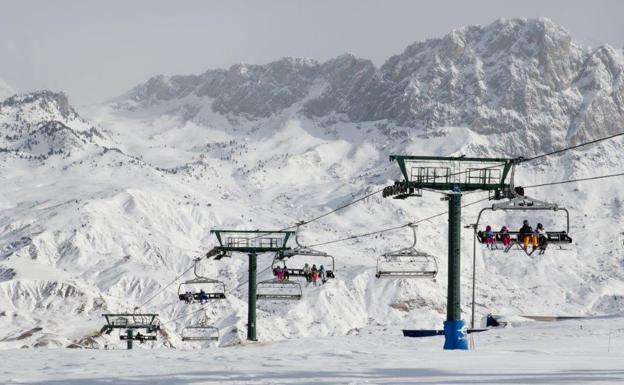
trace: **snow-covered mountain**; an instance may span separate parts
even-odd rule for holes
[[[4,80],[0,79],[0,101],[14,94],[15,94],[15,92],[13,88],[7,83]]]
[[[391,153],[454,155],[531,155],[622,130],[624,118],[623,54],[607,46],[589,50],[574,43],[567,32],[547,20],[513,19],[454,31],[443,38],[416,43],[378,68],[369,61],[346,55],[325,62],[288,58],[264,65],[236,65],[226,70],[211,70],[200,75],[156,76],[106,104],[77,113],[63,95],[46,91],[10,97],[0,104],[0,172],[3,176],[0,204],[0,347],[118,344],[113,337],[99,336],[103,312],[129,311],[151,298],[215,244],[210,228],[281,228],[314,216],[388,184],[399,176],[398,168],[386,160]],[[607,313],[624,310],[624,277],[619,222],[624,213],[617,179],[587,184],[535,189],[536,197],[555,200],[570,207],[575,245],[568,251],[551,251],[543,257],[478,253],[478,313]],[[374,276],[375,257],[384,251],[410,245],[407,229],[323,247],[336,257],[337,278],[322,287],[304,287],[304,299],[294,304],[259,304],[259,339],[264,340],[355,333],[366,327],[439,326],[444,318],[446,287],[446,222],[443,218],[420,225],[419,247],[440,257],[439,281],[419,280],[378,281]],[[422,198],[396,202],[376,196],[305,227],[301,238],[308,244],[394,226],[444,211],[447,207],[433,193]],[[519,185],[621,171],[622,143],[618,140],[548,158],[518,171]],[[208,315],[222,330],[222,346],[244,339],[246,315],[246,257],[201,263],[201,273],[226,281],[229,297],[209,308]],[[195,308],[176,300],[177,281],[141,308],[160,313],[164,329],[158,346],[193,346],[180,340],[181,327],[202,317],[201,312],[177,319]],[[466,229],[463,252],[464,304],[468,304],[472,233]],[[260,279],[268,279],[271,255],[260,256]],[[549,215],[536,218],[552,229],[561,225],[562,217]],[[479,205],[465,209],[465,224],[474,222]],[[510,215],[490,219],[516,226],[520,218]]]
[[[345,54],[322,64],[308,59],[287,58],[264,65],[236,65],[226,70],[210,70],[201,75],[181,76],[156,76],[118,99],[120,106],[126,109],[167,104],[185,118],[201,121],[201,113],[208,105],[212,111],[252,119],[265,118],[291,108],[309,118],[322,119],[338,119],[350,122],[384,121],[399,126],[428,129],[444,126],[463,126],[483,135],[504,134],[515,141],[527,141],[532,152],[540,152],[552,147],[554,143],[580,142],[596,135],[617,132],[624,124],[624,61],[622,51],[606,46],[591,49],[575,44],[567,31],[547,20],[502,19],[484,27],[471,26],[454,31],[442,38],[416,42],[378,68],[369,61]],[[497,147],[498,152],[526,153],[525,148],[504,146]]]

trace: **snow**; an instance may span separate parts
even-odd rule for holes
[[[2,79],[0,79],[0,103],[3,99],[7,98],[12,95],[15,94],[15,90],[7,83]]]
[[[7,315],[0,318],[5,340],[0,349],[27,346],[67,346],[93,336],[89,343],[100,348],[116,338],[97,335],[104,311],[131,311],[189,267],[192,259],[215,245],[210,228],[281,228],[319,214],[393,182],[399,175],[398,167],[386,160],[390,153],[482,154],[489,139],[464,127],[444,127],[426,136],[389,137],[379,133],[377,122],[359,123],[339,122],[329,125],[287,112],[262,121],[230,121],[206,107],[201,124],[159,111],[116,114],[107,107],[88,113],[105,134],[99,140],[102,144],[122,151],[104,151],[97,142],[85,142],[65,157],[54,155],[38,163],[6,154],[1,166],[7,182],[1,186],[2,268],[17,272],[14,278],[0,283],[0,298]],[[616,299],[624,296],[621,252],[612,248],[620,241],[608,232],[592,233],[591,228],[615,228],[624,212],[615,202],[618,180],[606,180],[593,183],[528,190],[537,198],[550,198],[571,208],[573,247],[565,251],[550,251],[543,257],[477,252],[477,315],[488,313],[607,314],[624,310],[624,304]],[[443,217],[420,225],[418,247],[439,257],[440,273],[438,280],[377,280],[374,276],[376,259],[381,253],[410,245],[409,229],[322,247],[337,258],[337,278],[321,288],[304,287],[304,299],[293,305],[259,304],[260,341],[340,336],[371,326],[439,328],[444,320],[446,293],[446,225]],[[398,201],[376,196],[304,228],[303,243],[311,244],[402,224],[447,210],[437,195],[427,192],[423,198]],[[546,160],[518,170],[518,183],[524,185],[593,175],[618,171],[622,144],[617,140]],[[222,331],[221,347],[236,344],[245,339],[246,307],[246,258],[238,255],[229,260],[201,263],[204,274],[225,280],[229,298],[209,307],[209,317]],[[147,305],[145,310],[158,312],[167,334],[157,346],[198,347],[202,345],[180,341],[181,328],[202,316],[201,312],[169,322],[193,310],[176,300],[177,281]],[[468,311],[472,255],[472,235],[468,229],[463,234],[462,284],[464,312]],[[521,220],[515,216],[491,215],[483,220],[514,225]],[[560,214],[556,218],[532,217],[552,229],[562,224]],[[472,223],[482,205],[464,209],[464,224]],[[90,125],[76,117],[66,122],[80,132]],[[15,340],[16,336],[35,327],[43,327],[27,339]],[[270,265],[271,255],[259,257],[260,271]],[[468,202],[482,198],[483,194],[464,198]],[[265,270],[258,279],[271,277]]]
[[[401,337],[399,328],[362,328],[356,335],[301,339],[267,343],[251,343],[226,348],[202,350],[145,349],[140,344],[133,351],[121,350],[24,349],[0,351],[0,377],[6,385],[29,384],[47,385],[92,384],[223,384],[541,384],[615,384],[624,382],[624,373],[621,363],[624,358],[624,318],[596,318],[558,322],[519,322],[510,327],[471,335],[476,349],[468,351],[442,351],[443,337],[415,338]],[[118,342],[110,349],[123,349],[123,344]]]
[[[292,304],[258,303],[258,344],[246,344],[247,267],[245,255],[200,264],[202,274],[225,282],[228,299],[207,306],[209,321],[220,328],[221,341],[208,344],[181,341],[181,329],[203,317],[198,305],[185,305],[176,298],[178,281],[166,286],[216,243],[210,228],[279,229],[316,216],[394,182],[399,176],[398,166],[388,161],[388,154],[508,156],[551,150],[567,145],[568,124],[578,110],[555,107],[542,113],[530,113],[543,104],[539,99],[526,99],[528,116],[549,126],[548,132],[536,126],[515,128],[497,119],[477,127],[466,122],[435,123],[422,129],[397,125],[397,120],[353,121],[343,114],[310,117],[303,112],[305,103],[333,88],[330,80],[315,80],[297,89],[300,101],[272,104],[270,116],[253,117],[214,111],[215,97],[185,91],[188,84],[175,77],[160,80],[184,93],[156,92],[147,103],[121,99],[112,104],[93,107],[79,116],[63,95],[47,92],[18,96],[2,104],[0,121],[0,170],[0,383],[76,383],[92,382],[171,383],[427,383],[480,382],[501,383],[621,381],[622,337],[618,318],[548,324],[527,323],[474,336],[477,350],[469,352],[441,352],[442,338],[417,340],[400,337],[400,328],[440,328],[446,313],[446,216],[421,223],[417,248],[438,257],[440,272],[437,280],[376,280],[375,267],[379,254],[411,245],[409,229],[318,247],[336,257],[336,278],[321,287],[303,286],[303,300]],[[491,312],[515,319],[521,314],[568,315],[624,314],[624,263],[621,228],[624,209],[621,199],[622,179],[606,179],[587,183],[526,189],[530,196],[559,203],[570,210],[573,245],[566,250],[549,249],[544,256],[492,252],[476,248],[476,305],[477,319]],[[400,201],[374,196],[304,227],[301,237],[306,245],[396,226],[447,211],[439,195],[426,192],[422,198]],[[540,160],[517,169],[517,185],[527,185],[620,172],[624,147],[621,138]],[[117,335],[101,335],[102,313],[131,311],[140,304],[143,310],[159,313],[163,332],[156,343],[137,346],[137,352],[105,351],[103,346],[122,347]],[[620,80],[606,81],[604,70],[591,72],[576,89],[563,92],[572,104],[610,92]],[[473,232],[466,228],[462,234],[462,312],[469,319]],[[488,212],[482,224],[519,226],[523,216]],[[526,217],[556,230],[566,221],[561,212]],[[475,98],[484,115],[518,117],[519,111],[499,109]],[[271,254],[259,256],[259,280],[270,279]],[[484,203],[463,209],[463,226],[473,224]],[[602,123],[611,110],[597,109],[590,118]],[[45,349],[79,345],[101,350]],[[514,92],[500,88],[496,105]],[[457,63],[448,67],[451,75],[464,75]],[[483,198],[482,194],[466,194],[465,204]],[[413,77],[416,93],[426,88]],[[589,132],[594,139],[607,133],[598,130]],[[443,90],[430,100],[446,100]],[[261,103],[267,95],[251,93]],[[614,338],[607,352],[609,330]],[[237,111],[236,98],[227,100]],[[249,73],[263,68],[249,66]]]

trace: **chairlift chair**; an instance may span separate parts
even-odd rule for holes
[[[505,252],[509,252],[513,248],[524,251],[527,255],[531,255],[538,249],[540,254],[544,254],[548,245],[557,245],[562,250],[566,244],[571,244],[573,241],[569,235],[570,225],[570,218],[569,211],[565,208],[561,207],[557,204],[538,200],[525,196],[518,195],[507,201],[493,204],[489,207],[484,208],[480,211],[474,228],[477,240],[482,244],[487,244],[484,231],[479,230],[479,225],[483,211],[494,211],[498,210],[505,211],[563,211],[566,216],[566,224],[565,229],[557,231],[546,231],[546,236],[545,241],[536,248],[531,251],[527,250],[523,245],[523,235],[518,231],[508,231],[511,241],[508,246],[501,249]],[[503,241],[499,231],[493,231],[495,245],[502,245]]]
[[[158,318],[158,314],[150,313],[140,313],[138,308],[135,308],[134,313],[108,313],[102,314],[106,321],[106,325],[102,326],[101,333],[110,334],[115,329],[135,330],[144,328],[146,333],[154,333],[160,330],[160,323]],[[151,341],[151,338],[146,339]],[[130,338],[134,340],[136,338]]]
[[[220,337],[219,330],[217,327],[211,326],[194,325],[185,327],[182,331],[182,341],[218,341]]]
[[[293,249],[276,253],[272,267],[274,275],[280,261],[283,265],[279,267],[285,268],[288,272],[289,277],[306,277],[302,267],[294,268],[286,266],[286,261],[296,257],[323,258],[330,260],[327,266],[324,265],[327,278],[335,278],[335,258],[327,253],[313,249],[307,246],[302,245],[299,240],[300,224],[298,224],[295,234],[295,242],[297,246]]]
[[[120,340],[127,340],[140,341],[138,342],[143,343],[146,341],[154,341],[158,340],[156,335],[148,334],[142,334],[138,333],[131,336],[123,334],[120,334]]]
[[[199,259],[195,259],[194,272],[195,278],[182,282],[178,288],[178,298],[182,301],[186,301],[186,293],[188,292],[192,293],[193,301],[200,301],[201,290],[203,290],[205,295],[205,299],[209,300],[212,299],[217,299],[217,300],[226,298],[225,291],[225,284],[221,281],[201,276],[197,273],[197,266]]]
[[[435,280],[438,272],[438,267],[437,260],[434,256],[418,250],[415,248],[417,241],[416,225],[410,224],[413,232],[414,238],[412,246],[402,249],[385,253],[380,256],[377,261],[377,267],[376,278],[386,277],[391,278],[430,278]]]
[[[300,300],[302,297],[302,292],[301,285],[296,282],[285,280],[271,279],[273,280],[268,280],[259,282],[256,287],[256,298],[260,300]]]
[[[204,310],[204,316],[200,322],[196,324],[190,325],[183,328],[181,333],[182,341],[219,341],[220,333],[218,328],[209,324],[209,319],[207,315]]]

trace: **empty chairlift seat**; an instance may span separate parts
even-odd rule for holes
[[[220,336],[219,334],[219,330],[217,327],[201,324],[196,325],[192,325],[185,327],[182,331],[181,336],[183,341],[218,341]]]
[[[433,279],[437,276],[438,270],[437,260],[434,256],[415,249],[417,239],[416,230],[417,226],[410,225],[413,231],[414,239],[413,243],[411,247],[385,253],[380,256],[377,261],[377,267],[376,278],[386,277],[391,278],[429,278]]]
[[[300,300],[302,297],[302,291],[301,286],[299,283],[291,281],[274,279],[272,280],[262,281],[257,284],[256,291],[256,298],[260,300]]]

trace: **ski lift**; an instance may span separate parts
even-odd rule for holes
[[[414,239],[412,246],[407,248],[382,254],[377,261],[377,267],[376,278],[384,277],[401,278],[430,278],[435,280],[438,272],[438,267],[437,260],[434,256],[415,249],[417,241],[417,236],[416,232],[417,226],[413,224],[409,224],[413,231]]]
[[[302,292],[301,285],[296,282],[285,280],[274,279],[270,280],[262,281],[257,284],[256,291],[256,298],[262,300],[300,300],[302,297]]]
[[[298,223],[295,235],[295,241],[297,246],[291,250],[287,250],[276,253],[272,267],[274,275],[276,275],[276,267],[286,268],[288,277],[306,277],[303,267],[292,268],[286,266],[286,261],[294,257],[308,257],[312,259],[319,258],[323,258],[329,260],[325,267],[326,278],[335,278],[335,261],[334,257],[324,252],[312,249],[312,248],[302,245],[299,241],[299,230],[302,223]],[[283,266],[279,266],[280,261]]]
[[[138,331],[137,334],[120,334],[120,340],[125,340],[140,341],[138,342],[143,343],[146,341],[156,341],[157,339],[156,335],[146,334],[142,334]]]
[[[183,328],[181,333],[182,341],[218,341],[220,336],[219,330],[216,326],[209,325],[208,318],[205,312],[203,319],[198,323],[194,325],[190,325]]]
[[[110,313],[102,314],[106,321],[106,323],[101,330],[102,333],[109,334],[115,329],[125,329],[129,330],[134,329],[145,329],[147,333],[153,333],[160,330],[160,323],[158,318],[158,314],[149,313],[140,313],[138,308],[135,308],[133,313]]]
[[[196,302],[202,302],[206,300],[217,299],[225,299],[225,285],[223,282],[213,279],[201,276],[197,273],[197,265],[200,259],[199,258],[195,260],[194,271],[195,278],[182,282],[178,288],[178,296],[179,300],[189,303]],[[191,297],[187,296],[187,292],[191,294]]]
[[[487,242],[484,231],[479,230],[479,225],[481,217],[484,211],[494,211],[498,210],[505,211],[563,211],[566,216],[566,223],[565,228],[558,231],[546,231],[546,236],[539,241],[538,247],[534,247],[531,251],[524,247],[523,242],[526,235],[516,231],[508,231],[510,241],[508,245],[502,247],[502,250],[507,253],[513,248],[524,251],[527,255],[531,255],[538,249],[540,254],[544,254],[548,245],[557,245],[560,249],[564,249],[564,245],[573,243],[573,239],[569,236],[570,224],[570,218],[569,211],[565,208],[557,206],[558,204],[542,201],[521,195],[519,192],[523,193],[523,189],[519,188],[514,191],[514,197],[505,202],[495,203],[490,207],[483,208],[479,213],[474,229],[478,242],[485,245]],[[494,245],[504,245],[503,238],[499,231],[493,231],[494,239]]]

